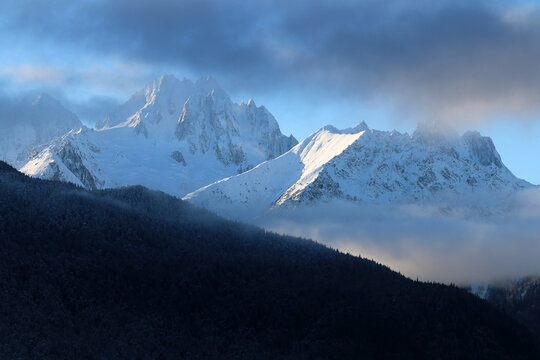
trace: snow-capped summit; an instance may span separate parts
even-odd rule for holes
[[[471,157],[481,165],[485,166],[489,166],[493,165],[499,168],[503,168],[504,166],[499,155],[491,138],[487,137],[481,136],[479,132],[475,131],[469,131],[462,135],[463,141],[467,144]]]
[[[140,184],[178,196],[225,177],[240,173],[287,151],[297,143],[296,138],[283,136],[276,120],[263,106],[257,107],[253,101],[236,105],[212,77],[201,78],[195,82],[187,79],[181,80],[172,75],[164,75],[148,84],[136,93],[125,103],[118,107],[93,129],[73,132],[51,143],[25,165],[21,170],[32,176],[63,179],[91,188],[115,187],[125,185]]]
[[[232,207],[263,211],[278,206],[297,206],[303,204],[316,204],[336,199],[368,203],[424,203],[485,192],[510,193],[533,186],[525,181],[517,178],[503,165],[491,139],[469,131],[462,136],[449,132],[442,132],[420,126],[412,136],[394,131],[390,132],[371,130],[364,122],[353,128],[339,130],[332,126],[325,126],[279,157],[261,164],[248,172],[219,181],[187,195],[185,199],[224,214]]]
[[[71,130],[80,128],[82,125],[77,116],[62,106],[60,102],[48,94],[43,93],[37,96],[27,96],[17,101],[7,101],[0,106],[0,160],[4,160],[16,167],[20,166],[25,163],[33,150],[41,144],[47,143],[56,137],[64,134]]]
[[[141,126],[148,127],[159,123],[161,127],[173,128],[177,123],[185,102],[192,96],[205,96],[213,92],[224,98],[228,99],[228,95],[222,90],[214,79],[210,77],[202,78],[195,83],[188,79],[179,80],[173,75],[167,74],[149,83],[142,89],[138,91],[125,103],[119,106],[103,120],[96,124],[96,129],[106,129],[121,126],[127,126],[134,127]]]

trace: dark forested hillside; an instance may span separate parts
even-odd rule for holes
[[[139,187],[102,191],[87,191],[68,184],[27,178],[0,161],[0,359],[11,359],[383,359],[539,359],[530,332],[490,305],[459,288],[411,281],[377,263],[340,253],[310,241],[268,233],[263,230],[226,221],[175,198]]]
[[[505,282],[496,282],[489,285],[484,294],[485,299],[497,307],[503,310],[527,326],[535,336],[539,345],[540,343],[540,277],[527,277],[521,279]]]

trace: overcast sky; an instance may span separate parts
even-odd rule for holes
[[[202,0],[192,1],[88,0],[0,1],[0,93],[10,95],[31,91],[46,91],[57,97],[89,124],[103,117],[109,108],[126,99],[146,83],[164,73],[195,79],[207,75],[215,77],[236,101],[253,97],[258,105],[264,104],[277,118],[284,132],[303,138],[328,122],[344,128],[364,119],[371,127],[386,130],[412,131],[418,120],[432,120],[454,125],[461,129],[477,129],[492,137],[507,166],[519,176],[540,184],[540,9],[535,2],[515,1],[351,1],[321,0],[271,1]]]

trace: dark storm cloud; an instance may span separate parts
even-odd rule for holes
[[[389,99],[402,108],[445,119],[456,117],[479,118],[491,113],[510,112],[528,114],[538,112],[540,102],[540,24],[536,7],[512,7],[511,2],[417,1],[252,1],[110,1],[74,1],[20,2],[2,5],[4,31],[21,33],[36,41],[47,41],[71,46],[83,51],[97,52],[159,66],[186,68],[198,74],[212,74],[234,86],[274,90],[289,87],[309,91],[319,88],[333,89],[341,94],[358,98],[380,97]]]

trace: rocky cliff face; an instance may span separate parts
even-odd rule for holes
[[[187,143],[190,154],[214,152],[218,160],[227,166],[234,164],[239,167],[239,172],[252,167],[265,160],[271,159],[287,151],[298,142],[292,137],[287,137],[282,134],[274,117],[263,107],[257,107],[253,100],[239,105],[232,103],[228,97],[220,90],[213,90],[206,94],[201,94],[189,98],[185,103],[175,130],[175,134],[178,140]]]
[[[282,134],[274,117],[263,107],[257,107],[252,100],[245,104],[235,104],[213,78],[203,78],[195,82],[177,79],[171,75],[166,75],[154,81],[133,95],[127,102],[116,109],[92,130],[88,129],[71,133],[50,143],[24,165],[21,170],[29,175],[47,178],[56,178],[79,183],[88,188],[98,188],[140,184],[179,196],[225,177],[240,173],[285,152],[298,142],[292,137],[287,137]]]

